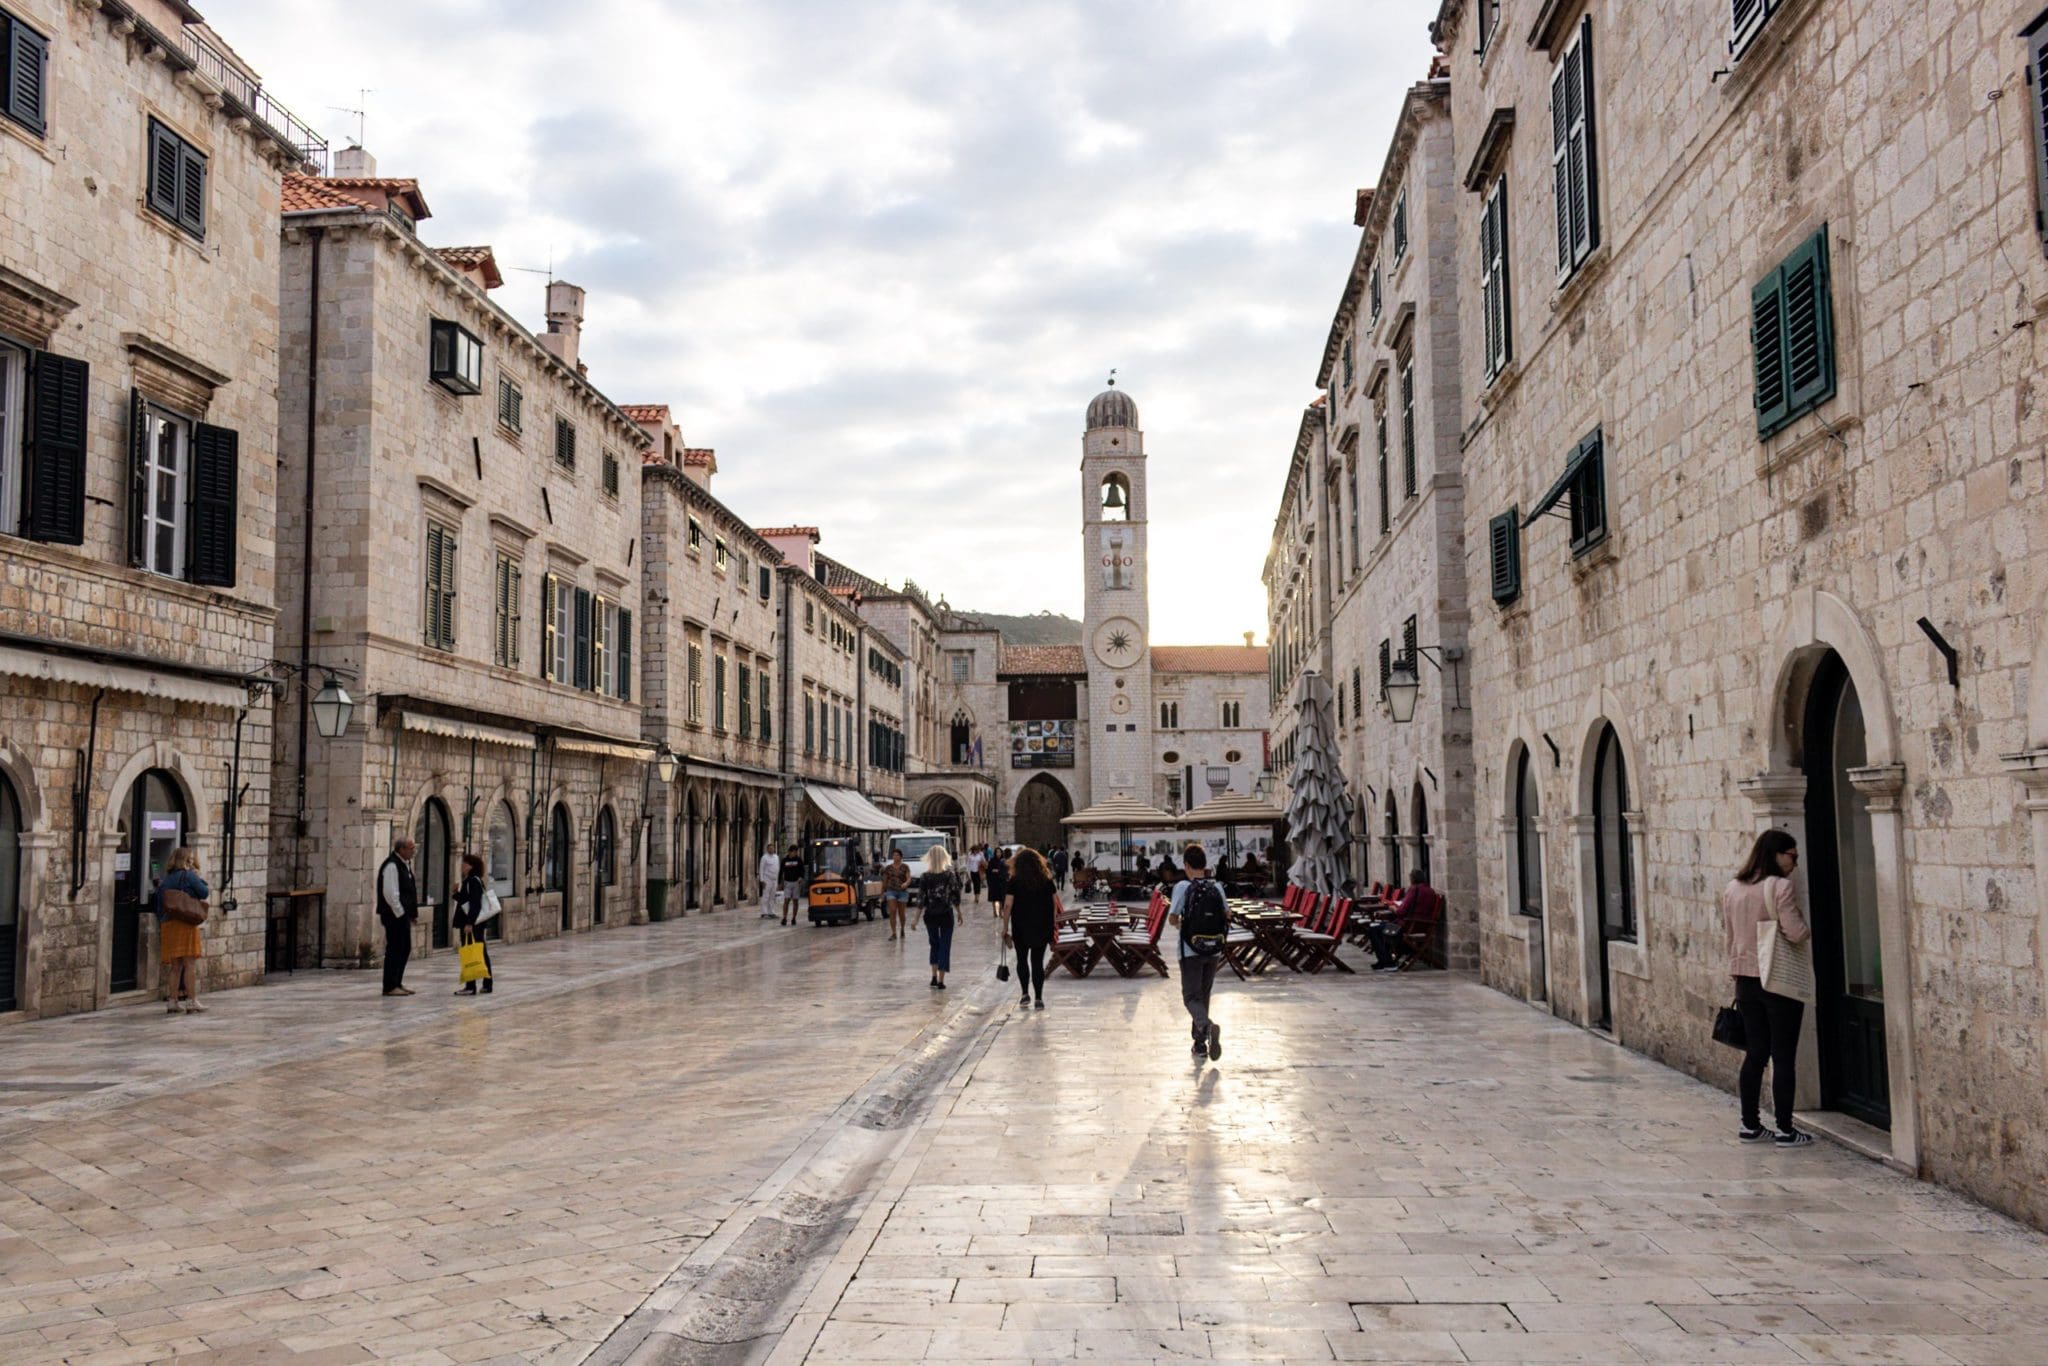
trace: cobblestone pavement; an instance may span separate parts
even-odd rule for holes
[[[203,1019],[134,1008],[15,1027],[0,1041],[0,1361],[420,1361],[981,1362],[1178,1360],[2048,1362],[2048,1238],[1824,1142],[1797,1153],[1739,1146],[1729,1097],[1466,981],[1431,975],[1259,979],[1218,984],[1223,1060],[1193,1064],[1174,982],[1056,977],[1044,1012],[1021,1012],[989,974],[994,936],[970,907],[949,993],[925,991],[922,937],[892,945],[881,926],[790,931],[731,913],[496,950],[502,989],[489,1001],[452,999],[453,957],[415,960],[411,1000],[379,999],[374,973],[323,973],[214,997]],[[773,1309],[773,1333],[750,1327],[747,1294]]]

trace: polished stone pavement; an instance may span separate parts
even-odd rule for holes
[[[1263,979],[1218,984],[1225,1057],[1193,1064],[1174,982],[1056,977],[1044,1012],[1022,1012],[990,975],[994,936],[971,908],[948,993],[925,990],[922,938],[892,945],[881,926],[788,930],[733,912],[496,950],[501,991],[489,1000],[452,999],[453,958],[415,960],[410,1000],[380,999],[374,973],[314,973],[212,998],[205,1018],[138,1007],[8,1028],[0,1045],[0,1362],[198,1360],[969,1362],[1182,1360],[2048,1362],[2048,1238],[1825,1142],[1794,1153],[1738,1145],[1729,1097],[1476,985],[1436,974]]]

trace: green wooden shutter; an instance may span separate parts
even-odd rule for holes
[[[579,588],[575,590],[574,605],[574,638],[573,681],[576,688],[587,690],[592,687],[592,616],[593,598],[591,592]]]
[[[1378,655],[1379,677],[1379,699],[1385,701],[1387,687],[1391,676],[1393,659],[1391,639],[1384,639],[1380,642]]]
[[[1604,541],[1609,531],[1607,510],[1608,501],[1604,485],[1604,441],[1601,429],[1596,429],[1580,442],[1576,458],[1577,470],[1570,487],[1572,540],[1570,548],[1574,556],[1582,555]]]
[[[424,553],[423,642],[430,647],[437,647],[440,642],[439,614],[440,610],[440,587],[442,571],[442,544],[438,525],[431,522],[426,524]]]
[[[179,182],[183,163],[178,139],[166,128],[152,120],[148,125],[149,157],[147,193],[150,209],[167,218],[177,222],[180,208]]]
[[[1492,518],[1489,523],[1489,544],[1492,598],[1498,604],[1506,605],[1518,598],[1521,590],[1519,556],[1519,510],[1512,509]]]
[[[630,701],[633,697],[632,678],[633,656],[633,614],[630,609],[620,608],[618,616],[617,662],[615,666],[617,685],[616,694],[622,700]]]
[[[129,557],[131,566],[142,568],[147,562],[145,519],[148,497],[149,420],[146,403],[140,391],[131,391],[129,431],[128,524]]]
[[[33,412],[24,467],[27,475],[22,528],[30,538],[51,543],[74,545],[83,544],[86,432],[89,408],[89,365],[84,361],[40,352],[34,356],[31,390]]]
[[[1561,63],[1553,74],[1550,93],[1553,140],[1552,157],[1556,243],[1557,249],[1556,272],[1560,281],[1569,274],[1573,263],[1573,238],[1571,196],[1568,165],[1568,151],[1570,120],[1566,85],[1568,77],[1567,68]]]
[[[1834,395],[1836,382],[1832,330],[1827,233],[1825,226],[1790,255],[1783,268],[1785,331],[1785,368],[1788,405],[1795,414],[1809,411]]]
[[[1789,397],[1784,374],[1784,298],[1782,269],[1777,269],[1756,285],[1752,293],[1752,331],[1755,385],[1754,400],[1759,436],[1768,437],[1783,427],[1789,419]]]
[[[2030,42],[2027,81],[2029,89],[2029,112],[2035,152],[2036,184],[2036,228],[2043,241],[2044,249],[2048,249],[2048,15],[2042,15],[2023,36]]]
[[[47,38],[17,20],[1,20],[8,32],[7,50],[0,55],[6,58],[4,109],[8,116],[39,134],[45,133]]]
[[[452,650],[456,643],[456,620],[459,559],[457,538],[454,532],[444,529],[442,534],[443,554],[440,619],[442,634],[442,648]]]
[[[187,144],[180,142],[178,146],[180,165],[178,184],[178,221],[192,236],[203,238],[205,231],[205,191],[207,171],[207,159]]]
[[[192,477],[189,486],[187,576],[193,584],[230,588],[235,583],[238,528],[238,435],[235,431],[199,423],[193,431]]]

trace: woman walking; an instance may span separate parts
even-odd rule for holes
[[[950,969],[950,950],[956,923],[956,911],[962,895],[961,879],[953,867],[950,855],[943,845],[933,845],[923,858],[924,870],[918,877],[922,923],[926,929],[930,946],[931,988],[946,990],[945,976]]]
[[[486,975],[482,980],[482,992],[489,995],[493,990],[493,979],[487,944],[480,929],[485,902],[484,861],[476,853],[465,853],[462,858],[463,876],[454,907],[454,925],[459,935],[463,930],[472,933],[483,950]],[[455,994],[476,995],[478,984],[473,981],[461,985]]]
[[[884,868],[882,876],[882,896],[890,927],[890,940],[903,939],[905,932],[905,916],[913,874],[899,848],[891,850],[891,860]]]
[[[203,952],[199,926],[164,913],[165,892],[178,891],[203,903],[211,897],[208,885],[199,875],[197,853],[189,847],[180,847],[170,855],[165,876],[155,891],[153,910],[160,918],[160,952],[167,988],[167,1014],[206,1013],[207,1007],[199,1001],[199,961]]]
[[[992,847],[987,852],[986,872],[987,894],[993,916],[1002,916],[1004,900],[1007,896],[1011,870],[999,847]]]
[[[1758,836],[1744,865],[1724,891],[1721,904],[1728,935],[1729,968],[1735,984],[1735,1003],[1744,1027],[1745,1055],[1739,1077],[1742,1142],[1757,1142],[1767,1136],[1760,1119],[1761,1084],[1767,1062],[1772,1073],[1776,1145],[1788,1146],[1810,1145],[1812,1136],[1794,1129],[1795,1061],[1804,1003],[1766,990],[1760,981],[1758,927],[1775,923],[1777,932],[1792,944],[1807,941],[1811,931],[1798,906],[1790,877],[1797,864],[1797,841],[1784,830],[1771,829]]]
[[[1011,863],[1006,896],[1001,904],[1003,941],[1016,949],[1021,1007],[1044,1008],[1045,955],[1054,938],[1056,924],[1064,909],[1043,856],[1027,846],[1018,849]]]

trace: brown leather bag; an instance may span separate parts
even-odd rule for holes
[[[195,925],[204,924],[208,915],[207,906],[205,902],[180,889],[166,887],[162,892],[163,909],[166,916],[184,923]]]

